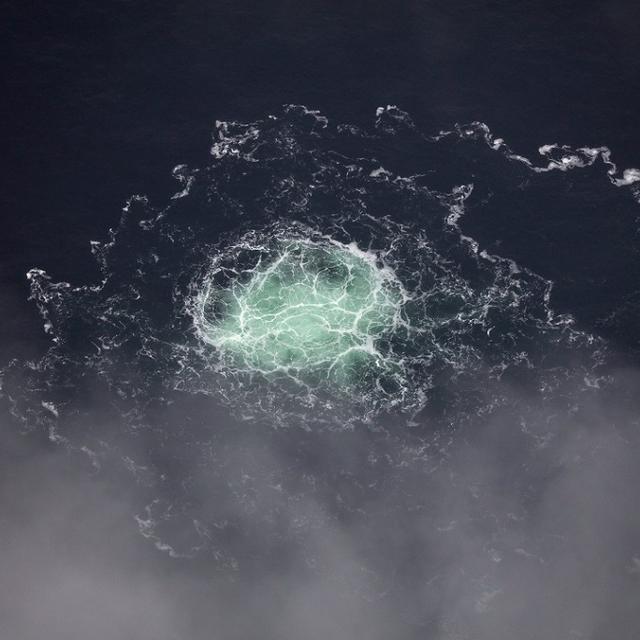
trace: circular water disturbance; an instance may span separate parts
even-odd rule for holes
[[[255,246],[248,265],[237,264],[230,270],[220,265],[198,295],[200,312],[196,317],[196,326],[202,340],[216,349],[227,368],[255,372],[269,379],[286,378],[306,387],[324,383],[345,391],[397,373],[397,364],[383,345],[402,322],[401,309],[407,295],[393,270],[381,263],[375,254],[362,251],[353,243],[348,245],[326,238],[278,238],[271,247]]]

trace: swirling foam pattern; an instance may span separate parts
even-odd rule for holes
[[[55,282],[40,269],[29,272],[32,294],[53,340],[50,350],[38,363],[17,364],[3,373],[2,392],[23,428],[43,428],[52,440],[89,455],[96,466],[111,455],[148,490],[148,508],[139,519],[140,531],[164,550],[189,555],[209,548],[232,567],[232,542],[245,516],[256,523],[257,541],[268,541],[270,533],[294,537],[320,519],[347,512],[365,519],[367,499],[390,477],[390,502],[412,511],[423,492],[402,492],[403,481],[440,463],[460,430],[476,429],[500,411],[525,449],[545,446],[562,430],[563,416],[578,404],[577,395],[598,390],[605,351],[599,339],[577,330],[570,316],[554,313],[551,302],[552,283],[463,234],[463,215],[472,206],[477,220],[497,192],[524,192],[550,175],[561,180],[589,168],[596,151],[537,170],[478,123],[430,138],[418,131],[407,115],[394,108],[380,109],[373,127],[333,126],[321,114],[290,106],[280,114],[252,123],[219,123],[209,165],[199,169],[177,166],[174,173],[182,188],[163,208],[153,208],[145,198],[132,197],[109,240],[91,245],[102,273],[101,281],[83,287]],[[630,173],[621,185],[610,162],[604,168],[617,190],[604,180],[594,188],[620,193],[639,186]],[[292,519],[291,531],[278,531],[279,513],[292,513],[315,500],[323,509]],[[343,442],[353,435],[363,436],[351,458],[342,457]],[[215,513],[205,511],[215,493]],[[249,447],[244,438],[254,438],[261,445]],[[277,451],[256,461],[260,451]],[[346,492],[340,483],[354,477]]]
[[[401,311],[406,294],[392,270],[377,263],[376,255],[359,250],[354,244],[346,245],[327,239],[319,241],[301,237],[279,239],[269,246],[247,247],[254,256],[255,266],[230,275],[228,288],[219,287],[209,279],[199,294],[197,326],[201,339],[219,350],[229,368],[258,372],[269,378],[283,376],[302,386],[327,381],[344,391],[361,384],[372,375],[377,380],[392,378],[399,368],[388,352],[383,352],[382,339],[391,337],[395,326],[402,322]]]
[[[280,421],[303,424],[309,408],[313,408],[316,422],[335,421],[342,425],[354,419],[370,419],[380,411],[392,409],[416,410],[423,402],[422,377],[413,375],[410,338],[421,331],[407,312],[414,297],[403,284],[394,267],[395,259],[389,251],[362,250],[351,236],[346,243],[305,224],[280,221],[261,230],[253,230],[222,245],[205,264],[200,274],[193,280],[185,308],[194,325],[202,361],[194,367],[207,382],[246,414],[257,409],[278,416]],[[190,386],[199,382],[191,378],[184,383]]]

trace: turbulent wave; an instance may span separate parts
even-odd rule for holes
[[[379,108],[374,128],[334,125],[317,112],[291,105],[278,115],[253,123],[218,122],[210,165],[196,170],[180,164],[173,172],[182,187],[165,207],[155,208],[143,197],[132,197],[109,241],[91,243],[104,279],[92,287],[53,282],[41,269],[28,272],[33,295],[54,343],[40,363],[15,364],[5,372],[3,392],[24,428],[46,428],[52,439],[87,453],[96,467],[106,456],[119,460],[154,497],[138,520],[142,533],[176,555],[215,549],[226,566],[235,566],[228,531],[259,511],[259,521],[274,526],[274,515],[309,495],[328,500],[327,514],[336,509],[357,510],[367,491],[364,481],[348,505],[336,502],[337,462],[328,461],[324,471],[309,471],[308,456],[338,434],[368,433],[360,461],[371,474],[387,473],[397,478],[438,465],[456,434],[480,425],[496,412],[509,412],[524,440],[534,448],[557,436],[562,415],[576,405],[576,394],[592,394],[606,379],[601,367],[607,353],[603,341],[577,328],[571,316],[554,312],[551,302],[552,283],[513,261],[490,252],[463,231],[463,217],[470,200],[477,208],[488,202],[496,180],[519,186],[539,173],[590,167],[601,159],[611,184],[638,192],[639,172],[629,168],[619,177],[608,148],[541,147],[550,164],[540,167],[513,152],[483,124],[475,123],[433,136],[421,134],[407,115],[394,107]],[[239,472],[250,441],[267,442],[288,460],[267,457],[250,479]],[[227,506],[205,507],[198,487],[206,475]],[[299,517],[287,536],[312,526],[317,513]],[[265,502],[255,498],[266,485],[280,488]],[[335,441],[325,451],[333,459]]]

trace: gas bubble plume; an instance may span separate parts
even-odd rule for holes
[[[199,354],[202,360],[188,369],[198,369],[198,381],[191,376],[183,383],[191,388],[199,384],[204,393],[217,393],[244,412],[253,411],[279,416],[282,423],[297,422],[313,407],[316,420],[322,422],[326,413],[338,414],[343,425],[352,420],[368,420],[380,411],[418,409],[423,403],[422,378],[412,374],[412,339],[421,332],[408,310],[415,298],[396,272],[393,253],[360,248],[352,236],[343,240],[301,223],[277,223],[263,230],[252,230],[210,250],[212,255],[192,283],[185,305],[200,346],[189,357]]]
[[[347,391],[364,385],[373,378],[384,386],[392,382],[401,370],[388,347],[394,328],[403,324],[402,305],[408,296],[392,270],[379,263],[375,255],[359,250],[355,244],[345,245],[329,239],[318,241],[300,237],[277,240],[271,247],[250,247],[256,266],[244,268],[241,273],[228,274],[228,287],[216,286],[215,278],[209,278],[198,298],[196,324],[200,338],[219,351],[226,366],[232,369],[258,373],[268,378],[284,377],[299,385],[326,383]],[[214,277],[221,272],[214,268]]]

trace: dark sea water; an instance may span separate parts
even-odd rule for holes
[[[1,371],[2,430],[0,528],[7,556],[0,566],[0,619],[6,620],[7,638],[181,638],[519,640],[636,638],[639,631],[640,521],[637,508],[638,464],[640,134],[638,130],[640,15],[632,3],[260,3],[81,3],[43,6],[6,3],[9,79],[4,118]]]

